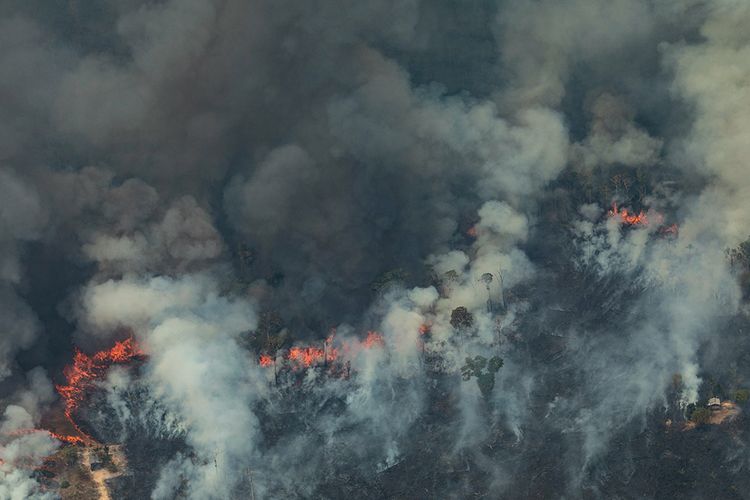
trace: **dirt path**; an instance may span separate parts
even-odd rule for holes
[[[99,493],[99,500],[112,500],[105,482],[108,479],[121,475],[125,469],[127,464],[123,453],[118,445],[109,446],[109,452],[113,462],[117,468],[117,472],[112,472],[104,468],[94,471],[91,470],[91,464],[99,461],[97,456],[95,447],[85,447],[82,451],[81,461],[86,470],[90,473]]]
[[[720,425],[726,422],[730,422],[737,417],[741,411],[738,405],[730,401],[722,401],[720,409],[711,411],[711,414],[707,423],[713,425]],[[686,423],[683,430],[691,430],[697,427],[695,423],[691,421]]]

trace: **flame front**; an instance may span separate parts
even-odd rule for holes
[[[291,347],[285,357],[293,369],[305,369],[326,363],[332,365],[342,357],[342,353],[339,348],[334,346],[334,335],[330,335],[326,340],[323,347],[305,346],[299,346]],[[382,334],[376,331],[368,331],[365,339],[361,341],[345,341],[340,347],[343,352],[343,357],[349,357],[353,352],[357,352],[362,349],[381,348],[385,346],[385,342]],[[261,354],[258,361],[260,366],[265,367],[271,367],[275,362],[274,358],[270,355],[266,354]]]
[[[65,415],[80,436],[71,436],[49,433],[61,441],[76,444],[94,440],[79,428],[73,417],[74,413],[80,405],[92,383],[105,375],[108,368],[113,364],[121,364],[144,356],[143,352],[132,337],[120,342],[116,342],[112,348],[98,352],[90,356],[76,349],[72,365],[67,366],[63,372],[66,379],[66,385],[56,385],[57,391],[63,399],[65,406]]]
[[[641,210],[638,214],[631,213],[626,209],[618,209],[617,203],[613,203],[612,208],[608,213],[610,217],[617,217],[623,223],[629,225],[648,225],[649,221],[646,213]]]
[[[385,345],[383,337],[379,332],[373,331],[368,331],[366,339],[363,341],[363,345],[365,348],[382,347]]]

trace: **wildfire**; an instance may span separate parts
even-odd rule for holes
[[[613,203],[612,209],[609,210],[608,215],[611,217],[618,217],[622,223],[629,225],[648,225],[649,221],[646,213],[641,210],[638,214],[629,212],[628,209],[623,209],[619,210],[616,203]]]
[[[325,358],[325,354],[323,349],[312,347],[294,347],[290,349],[287,357],[290,361],[295,362],[302,366],[306,367],[306,368],[323,361]]]
[[[287,355],[287,359],[291,362],[299,367],[306,368],[325,362],[330,363],[334,362],[338,357],[338,350],[333,345],[333,334],[326,339],[326,340],[323,348],[313,347],[291,347]]]
[[[44,429],[32,428],[23,428],[21,429],[17,429],[7,433],[4,435],[15,437],[40,433],[45,433],[58,440],[72,444],[83,444],[86,442],[83,438],[76,436],[71,436],[59,434]]]
[[[419,328],[419,334],[422,336],[427,334],[430,333],[431,329],[431,325],[427,324],[421,324]]]
[[[285,358],[295,369],[302,368],[308,368],[319,365],[324,363],[333,365],[342,355],[346,357],[359,350],[386,346],[382,334],[375,331],[368,331],[365,339],[361,341],[345,341],[338,347],[333,346],[334,335],[330,335],[326,340],[323,347],[307,346],[297,346],[290,348]],[[269,367],[273,365],[275,361],[271,355],[265,354],[259,355],[259,364],[263,367]]]
[[[84,399],[87,391],[93,382],[103,377],[111,365],[124,363],[145,356],[132,337],[131,337],[121,342],[116,342],[112,348],[98,352],[90,356],[76,349],[72,365],[67,366],[63,372],[66,379],[66,385],[56,385],[57,391],[63,399],[65,404],[65,415],[80,436],[69,436],[50,433],[59,440],[70,443],[77,444],[92,441],[91,437],[81,430],[75,422],[73,415]]]
[[[87,440],[82,437],[69,435],[65,435],[52,432],[48,432],[51,436],[58,440],[69,444],[78,445],[83,445],[87,443]],[[85,437],[88,438],[88,436]]]
[[[466,235],[472,238],[476,238],[478,234],[477,231],[476,226],[472,226],[466,231]]]
[[[269,355],[265,354],[264,354],[260,356],[259,362],[260,366],[264,367],[268,367],[273,365],[274,361],[273,357]]]
[[[368,331],[366,339],[363,341],[363,345],[365,348],[382,347],[385,345],[383,337],[379,332],[373,331]]]

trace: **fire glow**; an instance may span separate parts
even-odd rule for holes
[[[264,354],[260,356],[259,362],[260,366],[264,367],[268,367],[273,365],[274,364],[274,360],[272,356],[265,354]]]
[[[609,216],[618,218],[624,224],[633,226],[638,225],[649,225],[647,214],[641,210],[638,214],[629,212],[628,209],[618,209],[617,203],[613,203],[612,208],[608,213]]]
[[[333,347],[333,336],[331,335],[326,340],[323,348],[315,347],[294,347],[290,348],[286,358],[296,367],[301,368],[306,368],[323,363],[333,363],[338,357],[338,350]]]
[[[11,437],[16,437],[41,433],[47,434],[53,438],[70,444],[83,444],[86,442],[83,438],[76,436],[71,436],[55,433],[46,429],[30,428],[22,428],[4,434]]]
[[[363,342],[363,346],[366,348],[380,347],[384,347],[385,343],[382,334],[375,331],[368,331],[367,337]]]
[[[112,348],[100,351],[90,356],[76,349],[72,364],[66,367],[63,372],[66,379],[66,384],[56,386],[57,391],[63,399],[65,406],[65,415],[80,436],[68,436],[49,433],[54,437],[65,442],[77,444],[93,441],[91,437],[81,430],[74,420],[74,414],[84,399],[93,382],[103,378],[110,366],[114,364],[123,364],[135,359],[143,358],[144,354],[138,346],[134,339],[131,337],[121,342],[116,342]]]
[[[308,346],[296,346],[289,349],[285,357],[293,369],[305,369],[321,365],[332,365],[344,357],[348,357],[362,349],[385,348],[385,342],[382,334],[376,331],[368,331],[365,339],[361,341],[346,341],[338,347],[334,346],[334,336],[332,335],[327,338],[322,347]],[[269,367],[275,364],[275,358],[268,354],[260,354],[258,362],[261,367]]]

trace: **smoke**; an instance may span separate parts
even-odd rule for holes
[[[744,163],[747,153],[748,7],[737,1],[564,0],[476,2],[472,5],[406,0],[310,4],[295,1],[105,2],[95,8],[74,0],[62,6],[11,1],[0,7],[0,95],[5,103],[0,122],[0,364],[2,427],[0,498],[46,497],[32,471],[60,445],[44,431],[15,435],[15,430],[44,428],[60,409],[47,376],[57,381],[75,346],[89,352],[132,334],[148,357],[136,369],[114,368],[94,386],[88,425],[125,443],[134,457],[145,436],[165,442],[139,495],[155,498],[291,498],[469,496],[622,496],[605,472],[621,464],[614,441],[641,432],[670,411],[681,416],[729,376],[708,357],[740,363],[741,331],[746,283],[726,255],[750,236]],[[308,368],[289,360],[290,348],[324,350]],[[628,223],[622,212],[643,214],[648,223]]]
[[[24,243],[38,239],[47,220],[47,215],[36,191],[11,171],[4,169],[0,171],[0,230],[0,246],[2,246],[2,258],[0,258],[0,309],[6,321],[4,333],[0,342],[0,377],[7,377],[10,373],[13,359],[18,350],[29,347],[37,336],[40,326],[32,311],[18,294],[17,288],[23,284],[23,273],[21,261],[21,254]]]
[[[750,13],[746,7],[735,2],[720,2],[710,7],[706,20],[700,31],[706,42],[694,45],[686,44],[670,47],[666,55],[675,73],[674,90],[695,106],[695,117],[690,134],[683,145],[687,165],[711,177],[711,182],[692,206],[694,212],[688,219],[685,230],[693,238],[703,238],[705,242],[715,238],[732,247],[745,240],[750,231],[742,214],[746,203],[741,193],[747,181],[742,168],[746,144],[742,137],[746,128],[745,117],[746,89],[742,82],[750,69],[743,62],[743,55],[747,51],[745,34],[737,27]]]
[[[41,490],[33,474],[34,468],[40,466],[44,459],[56,451],[60,443],[45,431],[29,432],[39,425],[42,412],[54,399],[52,386],[41,368],[37,367],[28,372],[25,383],[21,385],[5,407],[0,426],[0,496],[12,500],[28,498],[53,499],[55,495]]]

